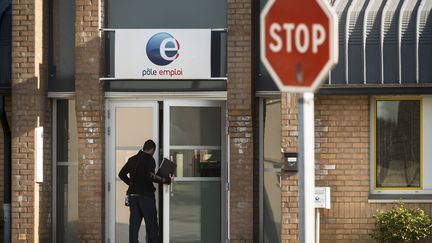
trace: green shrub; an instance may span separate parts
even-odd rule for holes
[[[432,222],[429,216],[425,214],[422,209],[407,209],[402,202],[397,202],[390,211],[385,212],[379,209],[373,217],[376,220],[375,227],[371,233],[371,237],[381,243],[414,242],[427,238],[431,232]]]

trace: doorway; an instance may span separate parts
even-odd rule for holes
[[[157,151],[154,155],[157,164],[162,158],[158,155],[168,158],[177,163],[176,177],[174,183],[159,188],[160,192],[156,192],[156,197],[158,204],[160,226],[163,230],[161,234],[164,243],[173,242],[220,242],[225,237],[226,227],[221,225],[226,218],[226,194],[225,185],[227,176],[225,122],[225,101],[186,100],[135,101],[121,101],[116,100],[107,102],[107,153],[106,178],[107,183],[106,204],[106,222],[107,242],[128,242],[129,208],[124,206],[124,199],[127,187],[118,177],[118,173],[129,157],[137,153],[147,139],[153,139],[157,145]],[[139,234],[141,242],[145,242],[145,227],[144,221]]]

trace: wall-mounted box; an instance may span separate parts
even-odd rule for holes
[[[330,209],[330,187],[315,187],[315,198],[314,196],[315,204],[315,208],[321,208]]]
[[[36,127],[35,130],[35,157],[35,181],[38,182],[43,182],[43,127]]]
[[[298,172],[298,154],[296,153],[284,153],[284,170],[288,172]]]

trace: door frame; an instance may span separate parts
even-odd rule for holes
[[[105,242],[112,243],[110,242],[115,242],[116,237],[115,233],[116,211],[116,197],[115,184],[117,176],[115,172],[115,134],[116,130],[115,115],[115,108],[120,107],[149,107],[153,108],[153,132],[154,136],[153,139],[156,144],[156,151],[159,151],[159,105],[157,101],[141,100],[106,100],[106,106],[107,108],[105,113],[106,129],[106,143],[105,156],[106,160],[105,167]],[[159,159],[159,153],[157,152],[154,156],[157,166]]]
[[[229,242],[230,238],[230,184],[230,161],[229,142],[230,140],[228,130],[228,115],[226,105],[227,96],[226,92],[180,92],[176,93],[168,92],[142,93],[119,93],[107,92],[105,96],[106,97],[105,106],[105,135],[105,206],[105,242],[111,243],[115,242],[115,195],[109,188],[115,181],[115,165],[112,161],[115,157],[115,150],[110,151],[110,147],[115,143],[115,120],[112,111],[118,104],[130,104],[130,107],[140,107],[139,104],[148,103],[154,103],[158,105],[158,102],[183,102],[191,104],[205,102],[219,102],[221,109],[221,128],[222,136],[221,140],[222,152],[222,158],[225,158],[225,163],[221,163],[221,242]],[[157,134],[159,133],[159,108],[157,108]],[[159,137],[156,142],[158,147]]]
[[[226,242],[229,238],[228,232],[229,226],[228,219],[229,221],[229,212],[228,208],[229,202],[229,176],[229,162],[227,150],[228,138],[227,119],[228,119],[225,101],[213,100],[198,100],[176,99],[166,99],[163,103],[163,124],[164,128],[163,141],[163,156],[169,159],[170,137],[169,129],[170,125],[170,112],[170,107],[221,107],[221,119],[220,123],[221,127],[221,157],[224,161],[221,161],[221,175],[220,179],[221,191],[221,235],[221,241]],[[169,243],[170,225],[169,214],[170,198],[169,196],[170,186],[164,184],[163,189],[163,243]],[[192,178],[184,180],[179,179],[178,181],[197,181]],[[214,181],[214,178],[210,178],[206,181]]]

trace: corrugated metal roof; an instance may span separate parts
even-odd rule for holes
[[[340,85],[374,85],[383,86],[387,84],[398,85],[419,85],[432,84],[432,0],[338,0],[330,1],[339,18],[339,63],[330,73],[328,82],[331,86]]]

